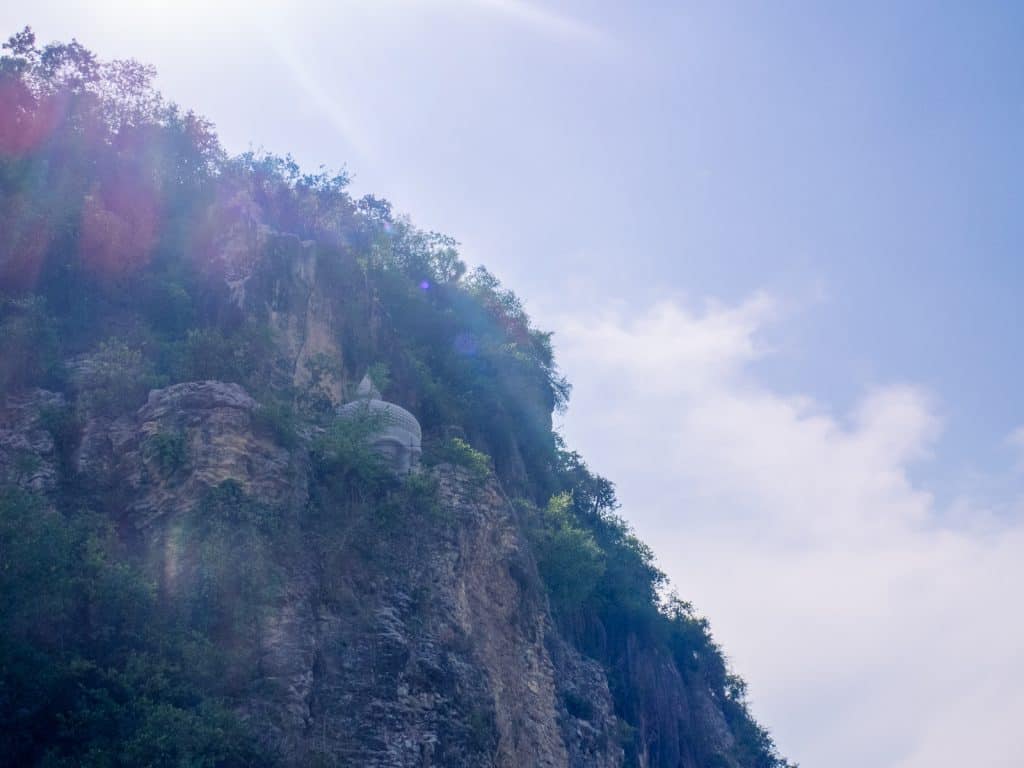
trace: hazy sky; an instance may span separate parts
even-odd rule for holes
[[[369,0],[274,3],[121,0],[84,3],[8,0],[0,9],[0,33],[32,24],[43,41],[76,37],[106,58],[133,56],[157,65],[165,94],[213,119],[227,148],[290,151],[307,166],[348,167],[356,190],[386,196],[422,226],[458,237],[469,262],[487,264],[522,296],[541,325],[556,330],[556,351],[576,390],[563,430],[596,469],[618,483],[624,514],[655,550],[682,595],[703,610],[750,688],[756,714],[771,728],[783,752],[807,768],[1021,766],[1024,755],[1024,621],[1019,610],[1024,574],[1024,364],[1020,342],[1024,252],[1024,5],[1012,2],[664,2],[527,2],[523,0]]]

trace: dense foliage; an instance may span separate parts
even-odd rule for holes
[[[745,710],[743,683],[730,675],[705,621],[679,600],[662,600],[666,579],[618,513],[613,487],[564,446],[551,424],[552,411],[565,407],[570,389],[555,366],[550,335],[534,328],[520,301],[484,268],[467,271],[451,238],[418,230],[377,197],[351,198],[346,173],[304,173],[291,158],[252,153],[228,157],[207,121],[164,101],[151,85],[153,70],[134,61],[103,62],[76,42],[38,46],[29,29],[10,38],[0,68],[0,396],[35,386],[67,391],[73,378],[82,395],[54,435],[65,441],[85,414],[114,416],[140,406],[150,388],[204,378],[240,383],[263,403],[262,425],[280,444],[295,445],[302,425],[322,428],[310,445],[319,493],[346,496],[349,503],[411,510],[440,526],[429,483],[395,484],[360,438],[369,425],[327,421],[331,404],[322,383],[333,368],[352,378],[373,365],[377,385],[415,406],[435,461],[461,464],[482,484],[494,471],[521,511],[560,630],[608,669],[620,718],[637,726],[639,710],[622,657],[627,637],[668,650],[683,675],[706,683],[719,700],[750,766],[783,766],[770,739]],[[259,765],[225,702],[231,695],[220,648],[239,649],[274,583],[273,573],[251,566],[268,562],[266,549],[287,544],[286,523],[229,485],[216,490],[182,532],[198,557],[203,589],[182,597],[159,594],[153,578],[131,560],[110,517],[96,508],[81,487],[65,487],[55,507],[9,489],[0,496],[0,749],[23,765]],[[281,377],[267,318],[251,317],[230,300],[215,257],[227,233],[252,215],[274,230],[317,241],[320,273],[339,299],[333,313],[345,319],[344,361],[311,360],[308,384],[300,390]],[[162,472],[178,472],[186,458],[179,434],[161,432],[148,441],[145,454]]]
[[[85,766],[142,765],[246,766],[271,764],[271,758],[254,750],[250,737],[223,703],[230,691],[220,673],[228,660],[211,635],[200,631],[203,621],[217,613],[182,600],[170,605],[157,594],[153,578],[135,566],[106,517],[82,511],[66,514],[47,509],[37,498],[12,491],[0,493],[0,645],[0,753],[7,765]],[[238,555],[206,558],[204,562],[222,571],[245,560]],[[217,537],[203,537],[207,547],[216,546]],[[207,599],[225,594],[215,586]]]

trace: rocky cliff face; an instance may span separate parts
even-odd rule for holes
[[[245,313],[266,323],[274,333],[283,377],[298,388],[308,385],[319,366],[324,389],[336,404],[344,400],[343,381],[341,374],[342,349],[337,332],[342,323],[335,315],[336,304],[327,293],[329,283],[321,273],[322,268],[316,243],[293,235],[280,233],[245,217],[231,227],[230,234],[217,250],[214,265],[228,287],[231,302]]]
[[[58,458],[53,436],[46,426],[46,415],[66,405],[64,396],[40,389],[6,398],[0,411],[0,485],[13,485],[24,490],[49,494],[54,491],[58,480]]]
[[[261,405],[241,385],[216,380],[186,381],[150,391],[144,405],[127,413],[93,408],[89,389],[100,364],[87,353],[70,361],[70,385],[63,394],[39,389],[8,395],[0,408],[0,482],[55,499],[62,487],[109,515],[164,599],[186,613],[218,585],[228,584],[227,613],[244,604],[244,615],[207,630],[229,659],[219,671],[228,700],[266,751],[290,765],[426,766],[505,766],[691,768],[740,766],[733,732],[710,688],[683,675],[668,649],[632,633],[612,639],[571,637],[557,628],[522,520],[493,471],[487,477],[441,462],[416,481],[429,487],[430,503],[420,510],[408,494],[369,503],[345,487],[326,493],[318,483],[313,447],[325,427],[307,423],[285,440]],[[233,311],[268,326],[274,338],[272,376],[279,386],[316,391],[332,406],[345,396],[346,354],[375,342],[373,295],[330,297],[315,244],[253,225],[236,229],[213,263]],[[521,487],[527,472],[510,435],[504,475]]]
[[[280,753],[290,765],[430,766],[622,766],[623,724],[616,715],[605,670],[564,641],[554,627],[534,562],[515,512],[494,477],[482,482],[461,468],[442,464],[429,471],[436,484],[436,507],[420,525],[393,527],[341,507],[324,511],[333,516],[330,540],[303,530],[272,557],[276,586],[263,600],[251,648],[239,649],[240,666],[232,669],[234,704],[268,750]],[[258,404],[238,385],[205,380],[154,390],[140,410],[118,419],[88,417],[73,448],[70,470],[92,478],[93,485],[132,533],[161,590],[171,595],[196,590],[201,577],[185,528],[211,492],[229,482],[246,497],[298,519],[309,504],[311,467],[307,441],[285,448],[261,427]],[[717,765],[731,765],[729,728],[706,694],[687,687],[670,659],[655,650],[633,646],[624,660],[638,688],[653,700],[640,704],[651,733],[699,730],[721,758]],[[40,390],[7,401],[0,415],[0,465],[6,478],[44,493],[54,490],[60,468],[52,438],[40,425],[48,410],[65,405],[61,396]],[[705,766],[673,738],[654,738],[642,750],[639,766]]]
[[[0,58],[0,91],[13,107],[0,110],[0,134],[13,138],[0,153],[0,657],[0,763],[47,766],[414,766],[629,766],[633,768],[784,768],[769,736],[752,718],[707,625],[685,602],[661,600],[664,575],[618,513],[613,484],[593,473],[553,429],[553,415],[568,402],[569,386],[557,368],[550,334],[534,325],[520,300],[483,266],[468,272],[453,238],[419,229],[379,197],[352,197],[345,173],[305,172],[290,158],[253,152],[230,158],[209,123],[152,91],[149,68],[99,60],[78,43],[39,45],[28,28],[9,39]],[[380,467],[357,420],[339,421],[337,406],[369,370],[387,399],[414,413],[422,429],[425,473],[399,478]]]
[[[133,415],[114,419],[94,416],[86,419],[80,443],[75,454],[75,467],[79,475],[119,500],[124,518],[139,530],[148,530],[159,520],[173,521],[175,516],[194,508],[206,492],[227,481],[236,482],[247,495],[278,507],[296,508],[303,498],[301,468],[288,451],[256,428],[257,403],[238,385],[206,381],[180,384],[151,392],[145,405]]]

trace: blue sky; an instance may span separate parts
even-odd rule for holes
[[[1018,351],[1024,234],[1024,9],[1014,3],[655,3],[426,0],[267,3],[118,0],[84,3],[13,0],[0,9],[0,25],[7,33],[31,23],[44,40],[75,36],[105,57],[134,57],[156,64],[165,93],[213,119],[227,147],[290,151],[305,165],[348,166],[357,192],[383,194],[422,226],[454,235],[471,263],[485,263],[519,293],[543,326],[556,329],[556,348],[577,391],[563,428],[572,443],[619,485],[625,514],[651,543],[681,592],[704,610],[751,687],[755,707],[788,755],[807,766],[1010,766],[1024,750],[1017,726],[1024,711],[1024,622],[1006,614],[1024,575],[1024,474],[1024,364]]]

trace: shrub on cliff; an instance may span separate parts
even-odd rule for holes
[[[532,548],[554,609],[560,613],[577,610],[593,593],[606,569],[606,556],[592,534],[578,523],[571,512],[571,494],[563,493],[552,497],[545,509],[534,509],[528,527]]]
[[[350,418],[336,418],[314,439],[311,452],[317,477],[320,482],[333,488],[343,496],[353,496],[365,500],[372,497],[387,487],[396,484],[392,474],[383,457],[372,447],[371,438],[382,426],[382,416],[368,412]]]
[[[128,346],[124,341],[115,338],[101,343],[98,350],[85,361],[80,378],[83,391],[81,402],[87,412],[100,415],[116,415],[137,407],[143,403],[150,389],[165,385],[166,379],[157,375],[152,364],[139,349]]]

